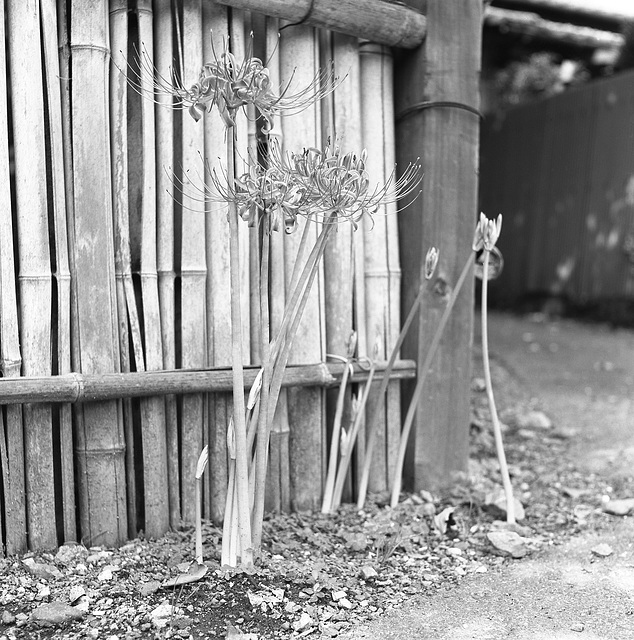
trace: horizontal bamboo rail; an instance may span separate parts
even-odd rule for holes
[[[144,397],[168,394],[184,394],[208,392],[227,392],[232,390],[232,369],[223,367],[200,370],[180,370],[98,374],[71,373],[59,376],[6,378],[0,380],[0,405],[27,403],[62,402],[78,403],[136,397]],[[306,365],[288,366],[282,383],[283,387],[306,387],[310,386],[333,387],[339,384],[345,365],[341,363],[319,363]],[[401,360],[396,362],[390,379],[414,379],[416,375],[416,366],[413,360]],[[245,370],[245,389],[250,389],[260,368],[248,366]],[[368,369],[355,364],[352,382],[363,382],[367,380]],[[374,380],[380,380],[385,372],[387,362],[377,364]]]
[[[414,49],[423,42],[426,32],[426,18],[422,13],[404,4],[384,0],[217,0],[223,4],[260,13],[289,22],[286,26],[301,24],[323,28],[380,44],[408,49]]]

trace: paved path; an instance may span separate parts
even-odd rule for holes
[[[634,640],[634,518],[616,519],[608,529],[581,534],[568,543],[487,573],[467,578],[456,588],[428,597],[413,598],[410,606],[390,614],[366,627],[350,631],[342,640],[399,640],[403,639],[438,640]],[[573,450],[582,468],[611,477],[634,475],[634,331],[618,331],[566,321],[534,323],[531,319],[492,314],[490,331],[490,349],[539,399],[540,405],[551,417],[558,428],[575,431]],[[597,561],[589,551],[599,542],[611,544],[614,555]]]

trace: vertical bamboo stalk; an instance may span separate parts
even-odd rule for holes
[[[110,52],[108,46],[108,7],[104,0],[87,4],[81,0],[73,0],[70,6],[71,30],[72,87],[71,91],[74,182],[73,188],[74,204],[71,225],[74,253],[71,263],[71,274],[75,282],[75,328],[73,333],[79,370],[84,373],[117,371],[120,367],[116,310],[111,178],[110,173],[108,97]],[[90,544],[116,545],[127,537],[126,485],[124,463],[125,442],[117,402],[84,403],[76,409],[76,444],[77,450],[80,527],[82,538]]]
[[[392,86],[387,82],[391,77],[391,60],[387,56],[387,48],[370,43],[361,44],[361,68],[363,143],[368,152],[367,168],[371,184],[386,184],[385,158],[388,145],[393,136],[386,135],[386,127],[392,126],[386,120],[384,94]],[[378,357],[385,360],[390,332],[390,272],[388,268],[388,245],[387,208],[382,204],[373,220],[363,219],[363,227],[365,255],[366,338],[368,345],[379,345]],[[376,422],[377,442],[373,454],[373,471],[370,482],[370,490],[377,492],[385,491],[388,486],[387,446],[388,442],[388,422],[384,416]],[[370,414],[374,411],[377,387],[375,382],[375,393],[370,395],[368,410]],[[400,422],[395,424],[400,431]]]
[[[340,225],[328,244],[324,256],[324,282],[326,313],[326,349],[329,354],[345,356],[348,342],[353,329],[354,319],[355,280],[363,275],[363,271],[355,273],[355,246],[363,242],[363,231],[355,233],[351,224],[345,223]],[[332,143],[339,145],[344,153],[350,152],[361,153],[361,137],[360,72],[358,38],[332,33],[331,53],[336,76],[344,79],[325,102],[330,104],[332,129],[326,132]],[[361,456],[365,446],[364,430],[359,430],[357,451]],[[361,343],[357,343],[358,356],[367,356],[365,331]],[[336,404],[336,394],[331,392],[328,400]],[[358,467],[362,467],[362,460],[358,460]],[[330,64],[326,58],[323,64]]]
[[[12,212],[10,186],[10,175],[8,115],[5,47],[0,47],[0,260],[0,364],[0,370],[3,377],[19,377],[21,365],[20,343],[18,329],[18,312],[16,292]],[[3,496],[5,519],[5,546],[7,555],[23,552],[27,547],[26,530],[26,515],[24,497],[24,450],[22,424],[22,406],[10,404],[2,417],[0,435],[2,445],[0,463],[2,468]],[[0,23],[0,41],[5,42],[5,20]],[[5,15],[4,0],[0,0],[1,15]]]
[[[54,355],[54,374],[66,374],[71,372],[71,349],[70,342],[71,320],[71,283],[68,250],[68,237],[66,223],[66,201],[63,137],[63,114],[60,90],[60,63],[58,55],[57,17],[54,0],[42,0],[41,4],[48,113],[48,130],[50,150],[51,178],[55,259],[56,309],[54,315],[56,323],[56,343],[57,351]],[[60,450],[61,494],[64,541],[77,540],[73,453],[72,413],[70,404],[62,404],[54,408],[58,415],[57,436]]]
[[[206,314],[209,343],[209,363],[214,366],[229,366],[231,362],[231,322],[228,302],[230,298],[229,233],[226,216],[226,205],[211,198],[206,204],[205,226],[207,261],[209,272],[207,283],[207,296],[208,302]],[[208,432],[210,464],[209,469],[210,516],[214,522],[222,522],[226,499],[228,471],[227,450],[227,430],[232,409],[230,394],[216,394],[210,397],[210,420]],[[228,9],[215,3],[205,2],[203,6],[204,44],[204,61],[213,60],[212,44],[216,52],[221,52],[229,32]],[[225,127],[217,110],[213,110],[204,117],[205,135],[205,160],[210,170],[216,169],[221,173],[221,159],[226,143]],[[213,185],[206,174],[207,188],[213,191]]]
[[[153,103],[146,99],[140,99],[141,143],[138,147],[143,151],[140,164],[142,170],[137,187],[141,200],[140,206],[132,207],[132,211],[141,212],[140,279],[143,303],[143,328],[146,370],[160,370],[163,364],[157,266],[156,174],[155,141],[156,135]],[[169,526],[168,480],[165,472],[167,467],[165,404],[161,397],[140,400],[143,456],[145,533],[149,536],[156,537],[165,533]],[[151,0],[139,0],[137,4],[138,18],[138,39],[146,48],[148,56],[152,57],[154,48],[152,26],[153,17]],[[141,71],[142,95],[151,95],[153,81],[146,69]]]
[[[181,211],[180,240],[181,307],[180,311],[181,351],[180,366],[184,368],[203,368],[206,364],[206,282],[207,276],[205,230],[205,215],[201,204],[190,191],[184,190],[180,198]],[[195,515],[195,474],[198,455],[203,446],[203,394],[192,394],[182,397],[181,450],[181,493],[182,514],[185,521],[193,522]],[[182,75],[185,83],[197,80],[203,61],[202,10],[201,0],[189,0],[182,5]],[[200,153],[204,147],[204,128],[191,117],[187,111],[182,111],[181,167],[183,172],[200,165]]]
[[[290,511],[289,430],[287,396],[286,390],[282,390],[279,396],[278,403],[271,426],[269,445],[269,463],[267,471],[267,479],[265,508],[270,511]],[[285,297],[284,238],[282,231],[271,233],[269,245],[269,320],[271,336],[275,336],[280,328],[284,311]],[[265,57],[270,74],[272,84],[275,88],[280,86],[280,69],[279,20],[268,17],[264,26],[265,48]],[[280,117],[275,117],[270,137],[272,143],[282,145],[282,125]]]
[[[19,2],[12,0],[8,4],[8,17],[10,68],[12,87],[12,103],[19,266],[20,310],[20,339],[22,351],[24,375],[51,375],[52,301],[46,182],[45,133],[41,58],[39,1]],[[48,548],[56,545],[55,504],[53,474],[52,418],[50,405],[39,405],[24,404],[24,419],[29,428],[25,430],[26,498],[29,545],[33,548]]]
[[[465,109],[430,107],[397,119],[397,145],[399,166],[404,167],[420,155],[425,176],[420,197],[400,215],[400,247],[404,268],[403,307],[408,309],[419,291],[426,247],[437,246],[441,255],[436,277],[425,286],[418,329],[418,345],[413,338],[403,344],[403,356],[417,358],[420,363],[427,349],[430,327],[436,326],[446,303],[446,292],[455,286],[464,258],[471,250],[474,214],[477,203],[477,164],[479,133],[479,117]],[[430,373],[418,407],[417,422],[410,448],[414,458],[408,472],[416,489],[434,487],[446,481],[452,471],[466,468],[468,449],[469,393],[473,318],[473,286],[465,287],[456,303],[438,354],[438,366]],[[421,102],[453,102],[479,108],[478,78],[480,65],[482,4],[463,0],[451,2],[427,2],[427,35],[424,45],[400,58],[395,85],[397,113]],[[420,8],[422,0],[410,0],[408,4]]]
[[[133,358],[128,347],[131,341],[133,345],[134,361],[138,370],[145,370],[140,337],[140,330],[132,280],[130,251],[128,162],[128,128],[127,75],[128,27],[127,0],[110,0],[110,38],[113,64],[110,71],[110,133],[112,185],[112,196],[115,226],[115,259],[116,291],[120,346],[121,370],[127,372],[133,371]],[[141,498],[140,489],[136,487],[135,425],[131,398],[122,401],[126,444],[125,454],[127,475],[128,517],[129,536],[133,537],[138,529],[137,518],[137,506]]]
[[[323,410],[324,396],[322,390],[317,388],[288,389],[288,412],[290,427],[290,447],[291,501],[295,509],[315,509],[319,506],[326,461],[326,443]],[[297,86],[308,86],[319,71],[318,37],[314,29],[303,26],[294,26],[282,32],[280,43],[281,71],[282,84],[293,76]],[[323,280],[320,276],[312,291],[289,360],[290,364],[322,361],[324,356],[323,333]],[[294,150],[309,146],[321,147],[320,105],[315,103],[298,115],[284,118],[282,124],[284,149]],[[298,244],[305,221],[300,221],[299,227],[295,233],[285,237],[284,257],[288,288],[297,252]],[[315,224],[311,234],[311,242],[316,239],[317,229]]]
[[[160,93],[155,96],[157,104],[155,110],[156,187],[157,243],[157,265],[161,336],[164,369],[176,368],[175,287],[174,253],[175,249],[174,226],[174,204],[173,181],[170,176],[174,168],[174,114],[171,97]],[[180,522],[181,514],[177,404],[176,396],[168,395],[165,399],[165,410],[167,453],[167,471],[170,523],[173,528]],[[154,61],[157,75],[168,78],[173,64],[173,25],[171,0],[154,0]]]

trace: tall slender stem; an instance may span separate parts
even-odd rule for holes
[[[382,414],[385,404],[387,387],[390,381],[390,375],[403,342],[411,326],[422,301],[423,293],[422,286],[412,306],[392,351],[386,368],[384,373],[378,393],[378,400],[371,418],[367,427],[367,442],[364,457],[364,464],[358,492],[357,508],[362,509],[364,505],[366,497],[373,451],[376,442],[378,418]]]
[[[236,487],[241,554],[241,563],[245,566],[253,565],[253,555],[249,503],[248,476],[248,461],[246,437],[242,336],[240,263],[239,232],[238,213],[236,203],[229,200],[229,224],[231,296],[232,365],[233,381],[233,413],[235,433],[236,455],[235,467]],[[227,173],[229,184],[233,185],[235,177],[234,154],[235,131],[233,126],[228,126],[227,131]]]
[[[515,510],[513,490],[510,478],[503,444],[501,428],[497,412],[493,391],[490,369],[488,339],[488,314],[487,310],[488,286],[488,275],[490,251],[485,248],[484,253],[481,298],[481,314],[482,352],[485,383],[493,427],[495,443],[506,500],[507,510],[507,522],[515,524]]]
[[[441,337],[461,288],[472,266],[474,255],[471,253],[463,269],[447,303],[429,347],[424,361],[418,372],[418,381],[408,408],[400,439],[398,455],[394,476],[391,497],[391,506],[395,507],[398,503],[402,482],[402,473],[407,445],[413,421],[432,360],[439,345]]]

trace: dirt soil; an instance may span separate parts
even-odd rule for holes
[[[474,347],[474,375],[471,398],[471,453],[468,472],[456,475],[446,491],[403,494],[400,505],[391,510],[384,495],[374,496],[360,513],[354,505],[345,505],[335,514],[304,513],[271,515],[266,519],[262,554],[254,570],[242,571],[219,566],[221,531],[210,522],[203,523],[204,566],[193,565],[193,529],[187,525],[155,541],[140,537],[115,550],[69,543],[59,549],[0,559],[0,640],[94,638],[113,640],[148,638],[230,638],[234,640],[292,640],[300,638],[474,640],[634,639],[634,501],[629,516],[608,513],[619,501],[634,498],[634,332],[561,320],[493,314],[491,321],[492,372],[513,486],[527,514],[511,548],[493,543],[505,514],[494,504],[500,480],[478,346]]]
[[[634,638],[634,517],[600,516],[591,490],[571,491],[555,479],[551,491],[564,490],[578,503],[573,509],[580,526],[563,544],[546,545],[530,557],[514,560],[484,574],[468,576],[456,587],[442,591],[432,598],[415,596],[404,608],[343,636],[346,640],[416,638],[435,640],[570,640],[612,640]],[[489,332],[492,355],[526,391],[530,392],[568,442],[560,459],[561,481],[565,482],[571,467],[585,475],[584,481],[604,489],[600,500],[634,498],[634,332],[564,320],[552,321],[541,315],[519,317],[493,313]],[[526,507],[529,521],[531,506]]]

